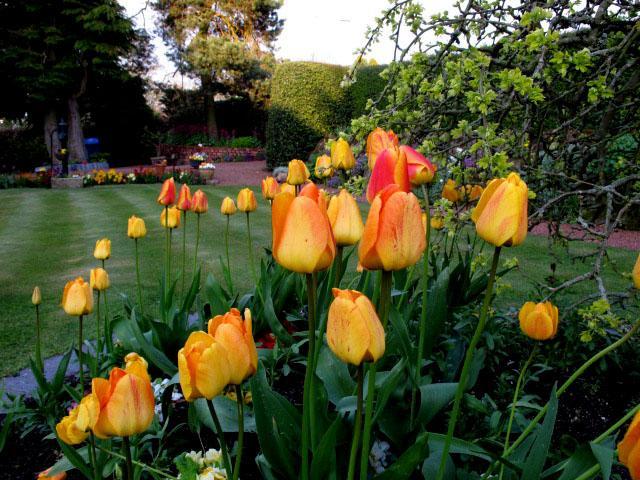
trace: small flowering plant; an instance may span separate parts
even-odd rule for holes
[[[204,161],[199,165],[199,169],[204,170],[215,170],[216,166],[215,165],[213,162],[204,162]]]
[[[196,152],[189,157],[190,162],[203,162],[207,160],[207,154],[203,152]]]
[[[223,464],[222,454],[220,450],[210,449],[205,452],[197,452],[193,451],[183,453],[175,458],[174,462],[179,472],[178,478],[181,480],[225,480],[228,478],[224,469]]]

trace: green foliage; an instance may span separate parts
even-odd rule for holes
[[[357,68],[356,76],[356,81],[352,83],[348,86],[348,92],[351,103],[351,110],[350,114],[351,118],[358,117],[365,114],[371,101],[376,100],[385,87],[387,82],[385,78],[380,75],[385,70],[386,66],[382,65],[368,65]],[[385,102],[383,101],[380,106],[384,106]]]

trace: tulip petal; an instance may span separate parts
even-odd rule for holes
[[[273,243],[273,251],[274,257],[278,260],[278,254],[281,238],[282,240],[282,233],[286,220],[287,214],[292,203],[296,196],[288,192],[283,192],[275,196],[272,205],[272,221]]]
[[[519,226],[522,215],[521,192],[516,187],[505,181],[500,184],[495,190],[484,207],[476,222],[476,228],[479,236],[488,242],[496,246],[501,246],[512,240],[515,235],[519,232]]]
[[[195,377],[198,388],[204,397],[210,399],[220,394],[224,388],[229,383],[230,377],[230,368],[226,349],[218,342],[214,342],[211,346],[203,351],[199,362],[197,363]]]
[[[359,264],[364,265],[369,269],[376,270],[382,268],[382,264],[375,250],[378,234],[380,218],[380,214],[382,207],[382,200],[378,195],[371,204],[358,250]]]
[[[496,190],[501,184],[505,182],[505,179],[501,178],[497,178],[490,181],[487,186],[484,190],[482,194],[478,203],[474,209],[471,216],[472,221],[476,223],[482,214],[488,203],[490,199],[493,195]]]
[[[365,360],[370,361],[377,361],[385,353],[385,334],[384,329],[370,300],[365,295],[360,295],[354,301],[366,323],[368,332],[370,333],[370,340],[366,354]]]
[[[338,297],[332,303],[330,308],[329,319],[327,326],[327,340],[330,347],[335,354],[343,361],[356,365],[360,365],[365,357],[370,341],[370,334],[367,328],[366,321],[361,313],[353,302],[343,298]]]

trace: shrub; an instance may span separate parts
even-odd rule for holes
[[[348,87],[348,91],[351,103],[351,111],[350,118],[356,118],[366,113],[366,105],[369,99],[376,100],[384,88],[387,82],[380,74],[386,67],[386,65],[372,65],[360,67],[357,71],[356,81]],[[384,101],[378,106],[385,107]]]

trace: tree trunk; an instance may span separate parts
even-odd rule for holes
[[[67,147],[70,161],[81,162],[87,162],[87,155],[84,144],[84,137],[82,129],[80,112],[79,110],[78,97],[74,94],[69,97],[68,102],[68,110],[69,114],[68,121],[69,126],[68,131],[68,140]]]
[[[60,144],[57,133],[57,116],[56,111],[52,108],[45,113],[44,118],[44,141],[49,155],[49,159],[51,159],[55,153],[60,149]]]
[[[207,122],[207,135],[211,138],[217,139],[219,135],[217,123],[216,119],[214,95],[209,81],[202,79],[201,83],[203,89],[205,110]]]

